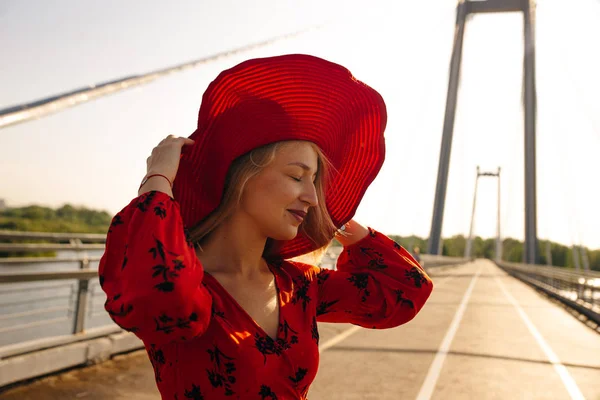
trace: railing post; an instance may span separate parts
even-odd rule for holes
[[[579,278],[577,283],[577,287],[578,299],[585,301],[584,298],[584,290],[585,278]],[[581,279],[584,279],[584,282],[582,283],[581,284]]]
[[[89,281],[88,279],[81,279],[78,283],[78,290],[76,303],[75,307],[74,322],[74,326],[73,333],[75,334],[82,333],[84,329],[84,325],[87,306],[88,297]],[[90,262],[87,256],[80,261],[80,269],[85,270],[90,268]]]

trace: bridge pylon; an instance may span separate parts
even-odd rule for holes
[[[456,22],[453,49],[450,64],[449,81],[437,179],[433,213],[430,234],[428,242],[428,254],[441,254],[441,236],[453,133],[457,100],[464,34],[468,14],[511,12],[523,12],[524,24],[524,47],[523,100],[524,111],[525,185],[525,237],[524,262],[531,264],[537,263],[537,220],[536,177],[536,107],[535,68],[535,0],[491,0],[479,1],[459,0],[456,9]]]

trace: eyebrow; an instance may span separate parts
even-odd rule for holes
[[[300,162],[294,162],[292,163],[287,164],[289,165],[293,165],[301,167],[303,170],[307,171],[311,171],[311,168],[305,164]],[[316,172],[313,174],[315,175],[318,173]]]

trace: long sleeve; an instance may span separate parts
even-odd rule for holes
[[[121,327],[134,333],[146,343],[159,345],[177,340],[187,340],[203,333],[207,328],[211,318],[212,298],[202,282],[204,272],[191,244],[187,241],[178,203],[165,193],[153,191],[139,196],[114,217],[107,235],[106,248],[99,265],[100,285],[108,297],[104,307],[115,323]]]
[[[421,267],[406,250],[383,234],[369,228],[369,234],[358,242],[344,248],[338,259],[336,271],[321,269],[316,276],[318,288],[317,321],[326,322],[347,322],[368,328],[376,328],[381,329],[394,327],[410,321],[422,308],[432,291],[433,283]]]

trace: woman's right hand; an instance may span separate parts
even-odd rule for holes
[[[179,166],[182,148],[185,145],[189,145],[195,143],[192,139],[181,137],[170,135],[164,139],[153,149],[151,154],[147,159],[147,172],[145,176],[156,174],[161,174],[166,176],[172,184],[176,176]],[[170,185],[164,177],[154,176],[147,181],[139,190],[138,195],[145,193],[152,190],[156,190],[164,192],[173,197]]]

